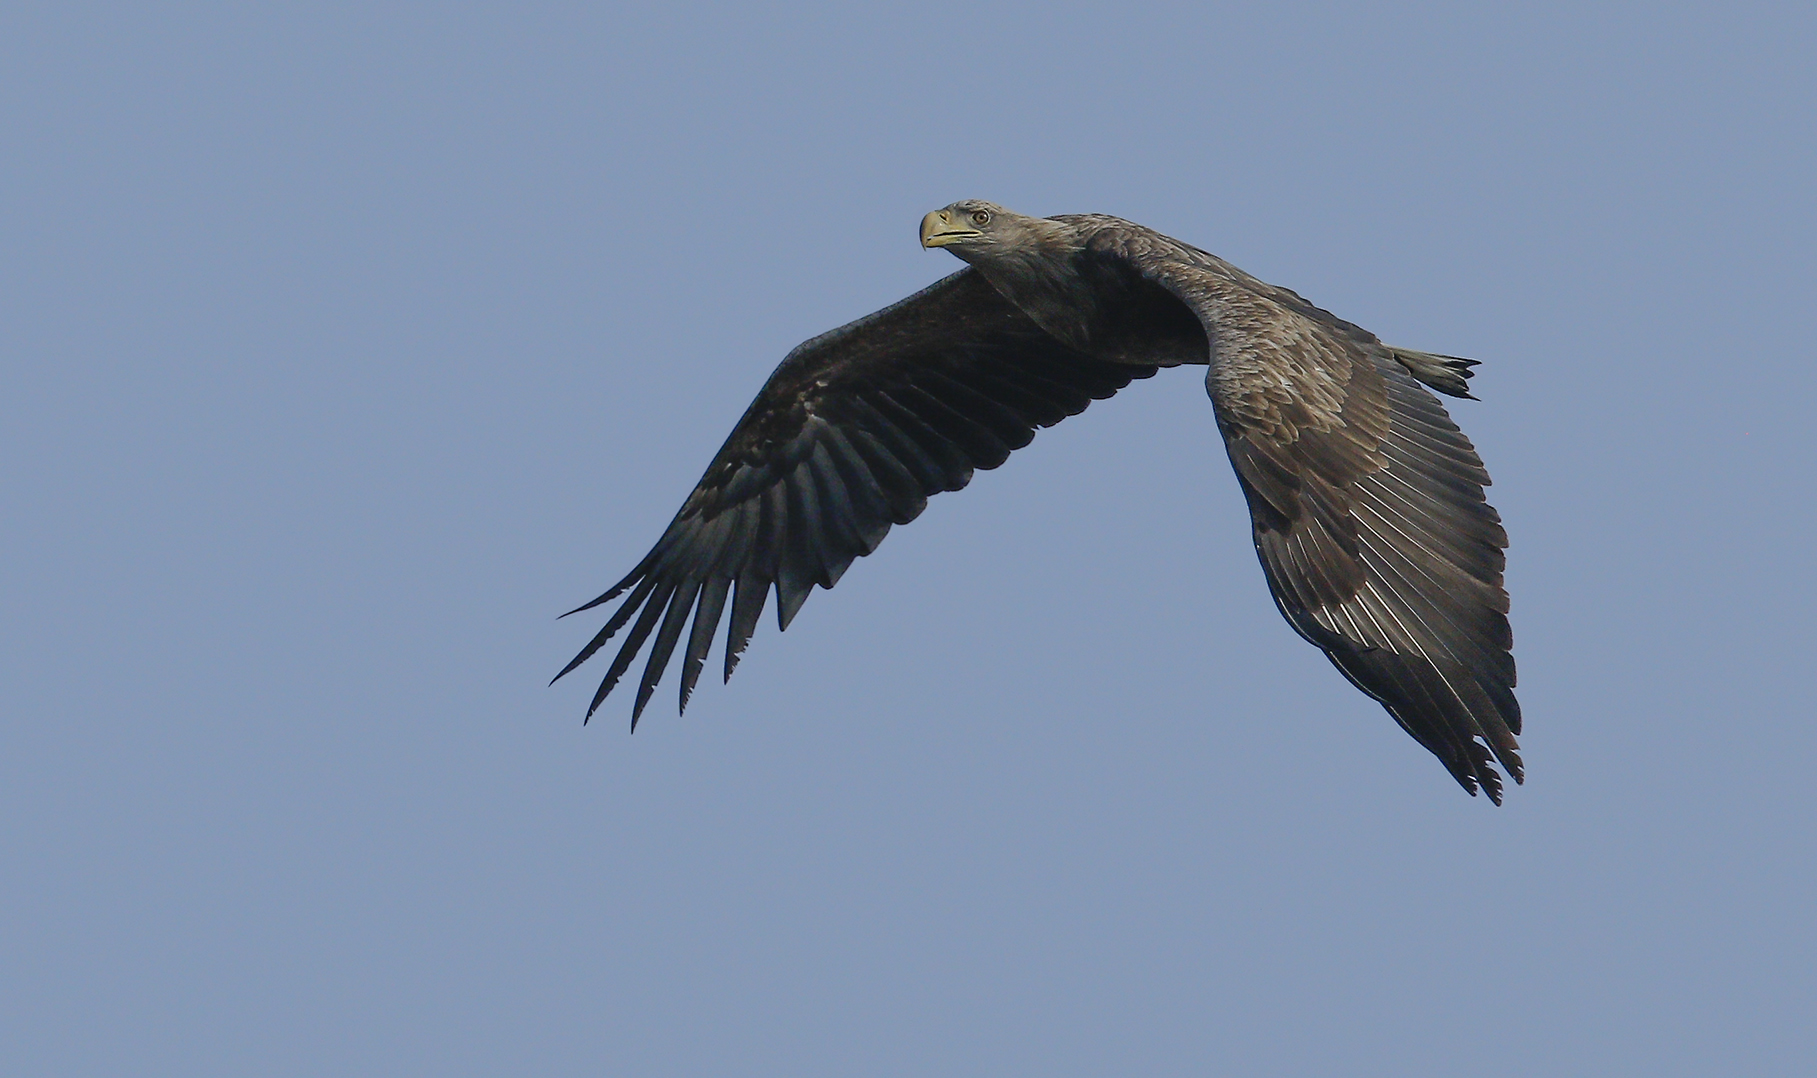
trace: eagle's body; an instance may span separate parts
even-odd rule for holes
[[[798,346],[777,368],[658,543],[630,575],[583,610],[632,590],[610,621],[562,673],[580,664],[637,615],[587,714],[598,706],[654,631],[655,641],[634,708],[635,722],[693,615],[681,672],[684,708],[728,600],[732,611],[724,664],[728,678],[773,586],[784,629],[815,584],[830,588],[854,558],[872,552],[890,528],[918,516],[930,494],[964,487],[975,468],[994,468],[1035,433],[1163,366],[1204,363],[1215,416],[1251,510],[1255,542],[1271,592],[1289,623],[1434,754],[1466,789],[1502,796],[1494,760],[1520,782],[1519,714],[1502,571],[1506,537],[1482,490],[1490,481],[1470,443],[1421,383],[1463,397],[1471,361],[1391,348],[1363,330],[1189,245],[1118,218],[1096,215],[1030,218],[967,200],[923,219],[922,243],[947,248],[971,265],[903,301]]]

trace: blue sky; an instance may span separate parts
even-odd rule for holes
[[[1012,5],[729,7],[57,4],[0,14],[0,408],[0,688],[0,1069],[19,1074],[1296,1074],[1789,1073],[1813,1064],[1811,596],[1813,131],[1815,15],[1791,5]],[[922,212],[970,196],[1033,213],[1114,212],[1209,249],[1401,345],[1480,358],[1475,401],[1451,409],[1487,460],[1505,522],[1530,779],[1498,810],[1473,798],[1279,620],[1249,546],[1246,517],[1195,372],[1166,372],[1063,424],[890,538],[779,635],[767,618],[731,685],[708,678],[678,721],[670,677],[632,738],[618,697],[583,729],[587,679],[544,685],[598,623],[553,617],[617,579],[645,552],[770,369],[794,343],[901,297],[958,265],[914,242]]]

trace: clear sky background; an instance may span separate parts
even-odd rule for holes
[[[1810,5],[980,5],[733,7],[600,4],[13,5],[0,18],[0,997],[0,1072],[22,1075],[1789,1074],[1817,1064],[1813,841],[1813,273],[1817,20]],[[769,615],[730,686],[709,677],[680,721],[670,676],[634,738],[624,697],[579,722],[599,669],[544,687],[601,619],[554,620],[640,559],[773,365],[794,343],[895,300],[959,265],[915,243],[921,214],[963,196],[1035,213],[1113,212],[1200,245],[1402,345],[1481,358],[1476,401],[1451,404],[1488,463],[1505,521],[1530,778],[1500,810],[1464,794],[1432,758],[1286,628],[1268,599],[1198,370],[1165,372],[1057,428],[892,536],[779,636]]]

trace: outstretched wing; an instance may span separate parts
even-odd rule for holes
[[[594,637],[556,678],[571,672],[637,616],[590,704],[588,718],[619,680],[654,631],[655,638],[634,705],[633,729],[693,615],[682,665],[680,700],[684,710],[730,595],[731,617],[725,646],[725,675],[728,679],[774,586],[779,624],[785,630],[815,584],[831,589],[854,558],[873,552],[892,526],[914,520],[934,493],[962,489],[977,469],[994,469],[1035,434],[1157,369],[1106,362],[1078,353],[1049,336],[968,268],[881,311],[803,343],[788,355],[768,380],[655,546],[626,577],[577,613],[631,592]]]
[[[1521,728],[1503,575],[1506,534],[1483,493],[1490,480],[1470,442],[1418,379],[1461,397],[1469,361],[1388,348],[1366,331],[1320,310],[1290,291],[1265,284],[1205,253],[1151,233],[1110,231],[1101,243],[1180,298],[1198,314],[1214,347],[1207,383],[1226,445],[1251,510],[1255,545],[1276,603],[1294,630],[1321,649],[1351,682],[1375,699],[1473,795],[1479,785],[1499,804],[1502,788],[1492,758],[1518,782],[1524,777],[1515,736]]]

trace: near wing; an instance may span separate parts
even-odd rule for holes
[[[1472,444],[1414,376],[1461,396],[1470,361],[1389,349],[1367,332],[1194,249],[1166,251],[1137,239],[1119,253],[1195,309],[1214,344],[1207,384],[1226,445],[1251,510],[1255,545],[1276,603],[1294,630],[1321,649],[1351,682],[1378,701],[1474,795],[1479,784],[1498,805],[1502,790],[1492,757],[1519,783],[1524,777],[1516,737],[1521,724],[1502,576],[1507,536],[1483,493],[1490,480]]]
[[[575,613],[631,593],[557,679],[581,664],[638,615],[588,708],[589,719],[653,632],[657,633],[634,704],[633,730],[693,613],[682,669],[680,700],[684,710],[730,595],[732,612],[724,653],[728,679],[756,624],[772,585],[777,592],[779,625],[785,630],[815,584],[831,589],[854,558],[872,553],[893,525],[913,521],[933,493],[964,488],[976,469],[994,469],[1035,434],[1157,369],[1099,361],[1066,347],[1040,329],[968,268],[874,314],[801,344],[776,369],[654,547],[622,581]]]

